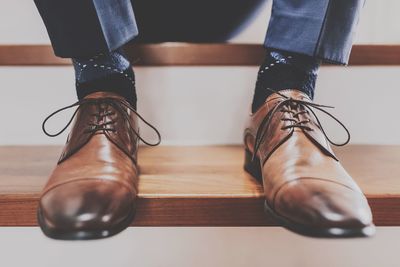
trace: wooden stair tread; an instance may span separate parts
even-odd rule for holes
[[[139,154],[139,164],[141,169],[138,210],[134,225],[149,226],[242,226],[275,225],[274,221],[263,214],[263,193],[262,186],[243,170],[243,148],[239,146],[215,146],[177,147],[161,146],[155,148],[141,147]],[[35,226],[37,201],[41,191],[59,155],[61,148],[57,146],[0,146],[0,226]],[[354,177],[367,196],[373,210],[375,222],[379,225],[400,226],[400,183],[398,179],[400,175],[400,146],[352,145],[335,150],[346,168]]]
[[[261,44],[212,43],[207,44],[191,43],[174,43],[146,44],[135,44],[126,46],[126,51],[131,61],[135,62],[134,66],[259,66],[265,56],[265,50]],[[14,45],[0,45],[0,66],[62,66],[71,64],[71,60],[67,59],[57,58],[54,54],[51,45]],[[354,45],[352,51],[349,63],[350,66],[367,65],[400,65],[400,45]]]

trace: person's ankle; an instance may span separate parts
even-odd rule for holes
[[[272,90],[277,91],[287,89],[294,89],[299,90],[307,94],[313,100],[316,80],[320,63],[318,59],[304,55],[271,49],[268,49],[266,57],[263,64],[260,67],[258,74],[253,101],[252,106],[252,112],[254,112],[263,105],[268,96],[272,94]]]
[[[72,59],[75,71],[76,87],[78,99],[82,99],[86,96],[92,93],[101,91],[108,92],[112,92],[122,96],[136,109],[135,76],[129,61],[121,49],[108,53],[103,53],[92,57],[81,59]]]

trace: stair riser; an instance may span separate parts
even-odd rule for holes
[[[136,67],[140,112],[160,129],[163,137],[163,144],[188,145],[219,144],[238,144],[242,142],[242,130],[248,113],[258,67]],[[400,73],[400,67],[323,67],[320,73],[317,87],[316,102],[336,106],[332,112],[348,126],[352,134],[352,143],[400,144],[400,124],[394,122],[397,118],[400,93],[397,86]],[[2,115],[2,125],[8,125],[0,131],[0,145],[15,144],[63,144],[66,136],[53,139],[45,137],[41,131],[41,121],[52,111],[75,101],[74,78],[72,67],[0,67],[1,94],[0,101],[0,111]],[[330,120],[323,120],[330,135],[339,139],[343,136],[340,128],[330,124]],[[49,126],[61,128],[66,122],[70,113],[66,112],[65,116],[57,117]],[[145,135],[152,134],[144,128],[142,130]]]

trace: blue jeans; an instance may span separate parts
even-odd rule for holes
[[[358,20],[365,0],[273,0],[272,16],[269,23],[264,45],[268,48],[273,48],[307,55],[319,58],[330,63],[346,64],[348,61]],[[62,57],[78,57],[91,56],[102,52],[115,50],[139,35],[131,0],[34,0],[44,21],[56,55]],[[221,21],[225,15],[221,14]]]

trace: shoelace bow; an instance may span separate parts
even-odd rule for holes
[[[96,104],[100,107],[104,104],[107,106],[111,106],[121,114],[123,115],[124,119],[128,122],[130,130],[145,144],[151,146],[158,146],[161,142],[161,136],[158,130],[141,116],[136,110],[127,103],[123,101],[113,98],[102,98],[100,99],[86,99],[80,100],[68,106],[59,109],[49,115],[45,119],[42,124],[42,129],[45,134],[50,137],[55,137],[63,133],[69,126],[73,121],[77,113],[84,105],[89,104]],[[72,108],[76,106],[79,106],[74,112],[67,124],[58,132],[53,134],[48,132],[46,129],[46,124],[50,118],[63,111]],[[143,139],[133,126],[128,113],[123,107],[127,108],[135,114],[138,118],[155,132],[159,141],[151,143]],[[94,133],[98,131],[108,131],[115,132],[116,130],[111,127],[115,122],[113,121],[104,122],[105,121],[102,119],[106,116],[115,114],[111,111],[107,111],[102,114],[99,107],[99,113],[95,113],[91,115],[98,117],[97,122],[103,121],[100,123],[88,123],[89,128],[84,131],[87,133]]]
[[[306,124],[311,122],[309,119],[305,120],[299,120],[298,116],[305,113],[310,114],[310,111],[316,120],[317,125],[329,143],[336,146],[343,146],[349,143],[350,139],[350,132],[342,122],[333,115],[323,108],[335,108],[332,106],[328,106],[289,97],[277,91],[268,88],[266,89],[274,93],[275,93],[284,98],[284,100],[277,104],[265,117],[260,124],[256,134],[254,150],[252,160],[255,160],[258,151],[268,131],[269,126],[273,117],[275,113],[280,112],[288,112],[292,114],[292,118],[283,118],[280,120],[288,121],[292,121],[293,124],[281,127],[282,130],[290,128],[300,128],[309,131],[313,131],[313,129]],[[337,122],[345,131],[347,135],[346,141],[339,143],[332,141],[326,133],[320,121],[315,113],[312,108],[314,108],[326,114]],[[290,108],[296,105],[302,106],[306,109],[295,112]],[[288,109],[284,107],[290,107]]]

